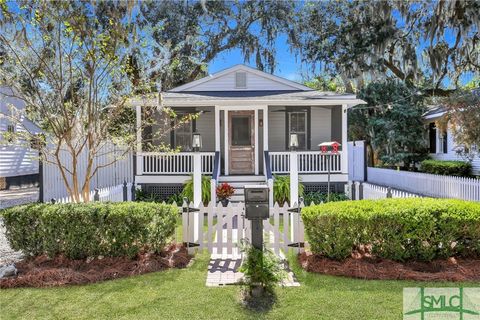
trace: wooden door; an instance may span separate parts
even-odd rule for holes
[[[254,111],[229,111],[229,170],[230,174],[254,174],[255,168],[255,158],[254,156],[255,152],[254,137],[255,134],[254,129]]]

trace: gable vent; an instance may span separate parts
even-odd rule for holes
[[[235,75],[235,88],[245,88],[247,87],[246,78],[246,72],[236,72]]]

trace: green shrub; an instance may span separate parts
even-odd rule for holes
[[[325,192],[315,191],[317,192],[306,192],[304,195],[304,202],[307,206],[311,204],[312,202],[316,204],[319,204],[323,202],[327,202],[327,193]],[[331,194],[330,192],[330,202],[341,201],[349,200],[349,198],[343,193],[336,193],[332,192]]]
[[[279,205],[283,205],[286,202],[290,203],[290,176],[288,175],[281,176],[277,175],[274,175],[273,190],[274,197],[274,201],[279,203]],[[298,188],[298,193],[299,197],[304,195],[304,188],[303,184],[299,183]]]
[[[421,162],[420,171],[427,173],[442,175],[446,175],[461,176],[466,177],[471,176],[472,168],[471,163],[463,161],[452,161],[430,160],[425,160]]]
[[[77,259],[95,256],[123,256],[134,257],[143,249],[155,252],[161,251],[169,239],[174,233],[177,214],[177,209],[173,206],[150,203],[124,202],[120,203],[57,204],[36,204],[15,207],[5,210],[1,213],[7,230],[6,235],[13,249],[22,251],[28,255],[36,255],[45,254],[52,256],[63,254],[70,258]]]
[[[454,256],[467,257],[480,257],[480,203],[457,200],[445,199],[411,198],[407,199],[391,199],[332,202],[325,204],[302,208],[302,215],[306,233],[313,253],[340,260],[349,257],[354,249],[362,245],[367,245],[371,246],[372,253],[379,257],[401,261],[411,260],[430,261],[434,259]]]
[[[280,259],[270,250],[265,247],[263,251],[255,248],[248,242],[242,239],[242,252],[246,253],[246,258],[243,262],[240,270],[244,275],[244,280],[243,284],[249,288],[250,292],[256,287],[260,286],[268,292],[273,292],[273,288],[286,278],[286,273],[282,268]]]
[[[202,196],[202,201],[204,204],[208,204],[210,202],[211,198],[211,186],[210,177],[206,176],[202,176],[201,186],[202,192],[201,190]],[[193,177],[190,178],[190,179],[185,182],[182,193],[182,197],[186,197],[189,201],[193,201]]]

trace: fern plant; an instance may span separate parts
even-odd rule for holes
[[[274,175],[273,191],[274,195],[274,201],[279,203],[281,205],[286,202],[290,203],[290,176],[288,175],[282,176]],[[303,184],[299,183],[298,188],[298,193],[299,197],[304,195],[304,188]]]
[[[205,205],[209,203],[211,199],[210,178],[206,176],[202,176],[201,183],[201,187],[202,201]],[[182,193],[182,197],[186,197],[189,201],[193,201],[193,176],[191,176],[190,179],[185,182]]]

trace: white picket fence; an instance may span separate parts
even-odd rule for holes
[[[94,169],[99,166],[109,165],[99,169],[95,176],[91,179],[90,188],[93,192],[93,188],[102,188],[120,185],[125,181],[132,181],[133,177],[133,155],[130,153],[125,154],[125,150],[110,143],[103,145],[94,162]],[[44,162],[43,167],[43,201],[47,202],[52,199],[68,198],[68,193],[59,168],[55,163]],[[78,177],[82,183],[86,174],[87,160],[87,152],[82,152],[79,157],[79,161],[77,165]],[[66,168],[72,170],[72,163],[70,153],[63,148],[58,156]],[[67,179],[71,182],[73,177],[67,173]],[[56,161],[52,157],[51,161]]]
[[[386,186],[425,196],[440,198],[452,198],[475,201],[480,201],[480,179],[438,175],[414,172],[400,171],[390,169],[376,168],[368,167],[367,172],[368,182],[379,185]]]
[[[122,184],[98,189],[98,197],[99,195],[98,201],[103,202],[124,202],[124,185]],[[74,202],[71,196],[55,199],[55,203],[70,203]],[[132,183],[127,183],[127,201],[133,201],[132,192]],[[96,190],[92,190],[89,195],[89,200],[94,202]],[[83,199],[80,200],[83,202]]]
[[[397,198],[401,198],[420,197],[419,195],[403,191],[381,186],[368,183],[362,183],[363,193],[363,199],[374,199]],[[360,183],[356,182],[356,190],[359,190]]]
[[[245,203],[229,203],[227,207],[223,207],[220,203],[216,205],[211,202],[205,207],[202,203],[196,212],[183,210],[182,217],[182,226],[183,242],[189,246],[190,251],[197,249],[201,250],[205,249],[215,257],[224,258],[229,258],[241,255],[241,243],[242,239],[250,240],[251,234],[251,221],[245,218]],[[286,203],[281,207],[277,202],[270,210],[270,218],[263,221],[265,245],[278,255],[284,257],[290,248],[301,252],[305,242],[303,221],[299,212],[289,212],[290,207]],[[188,207],[185,202],[183,208]],[[189,207],[194,207],[192,202]]]

